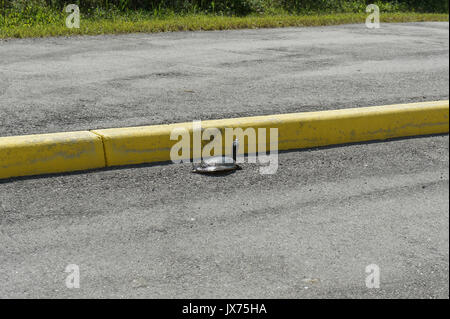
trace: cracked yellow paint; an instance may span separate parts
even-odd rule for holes
[[[449,132],[449,101],[437,101],[406,104],[402,104],[313,112],[274,115],[227,119],[202,121],[202,129],[211,128],[218,128],[223,132],[225,127],[234,128],[278,128],[279,137],[278,150],[285,150],[332,145],[419,135],[445,133]],[[179,127],[185,128],[190,132],[192,141],[192,123],[179,123],[175,124],[96,130],[92,132],[103,137],[107,166],[113,166],[166,161],[170,161],[170,149],[177,141],[170,140],[170,135],[172,130]],[[267,133],[267,146],[270,138]]]
[[[0,179],[12,177],[66,172],[113,166],[166,161],[170,161],[170,149],[177,141],[170,140],[171,131],[176,128],[186,128],[190,134],[192,143],[192,123],[178,123],[174,124],[99,130],[22,136],[0,137]],[[415,103],[313,112],[202,121],[202,128],[219,128],[223,133],[225,128],[263,128],[278,128],[279,139],[278,150],[306,148],[410,136],[444,133],[449,132],[449,101],[442,101]],[[267,145],[269,146],[269,134],[267,134]],[[247,145],[247,140],[239,142]]]
[[[105,167],[104,151],[101,137],[87,131],[82,131],[78,132],[74,132],[20,136],[0,137],[0,178],[4,178],[22,176],[66,172]]]

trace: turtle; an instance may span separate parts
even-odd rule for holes
[[[204,159],[199,163],[193,163],[193,172],[196,173],[205,174],[220,173],[229,172],[241,169],[239,165],[236,164],[236,160],[238,145],[238,141],[236,138],[233,142],[233,150],[232,157],[226,156],[216,156]]]

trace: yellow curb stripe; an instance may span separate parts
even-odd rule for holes
[[[20,176],[67,172],[122,165],[169,161],[171,148],[177,141],[170,140],[171,131],[176,128],[186,128],[192,136],[192,122],[165,125],[95,130],[90,132],[86,131],[22,136],[0,137],[0,179]],[[314,147],[419,135],[449,133],[449,101],[441,101],[324,111],[202,121],[202,128],[218,128],[223,132],[225,128],[255,128],[278,128],[279,137],[278,150],[284,150]]]
[[[419,135],[445,133],[449,132],[449,101],[437,101],[420,103],[380,106],[313,112],[273,115],[217,120],[202,121],[202,128],[218,128],[223,132],[225,128],[278,128],[279,137],[278,150],[285,150],[376,140],[383,140],[392,138]],[[171,130],[181,127],[189,130],[192,140],[192,122],[173,124],[97,130],[92,131],[103,137],[108,166],[113,166],[157,162],[170,160],[170,149],[178,141],[170,141]]]
[[[0,137],[0,178],[67,172],[105,167],[105,163],[103,145],[101,137],[87,131],[74,132],[6,137]]]

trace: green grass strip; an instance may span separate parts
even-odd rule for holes
[[[131,20],[121,16],[115,16],[111,18],[81,18],[80,29],[70,29],[65,26],[65,21],[63,17],[50,24],[35,24],[15,26],[3,26],[0,30],[0,38],[23,38],[57,36],[118,34],[144,32],[148,33],[157,32],[180,31],[215,30],[243,29],[289,27],[323,26],[330,25],[364,23],[367,17],[366,13],[342,13],[344,14],[298,15],[280,15],[235,17],[208,15],[197,15],[177,16],[161,18],[154,18],[144,17]],[[381,22],[399,23],[404,22],[440,21],[449,21],[449,14],[421,13],[410,13],[400,12],[398,13],[381,13],[380,18]]]

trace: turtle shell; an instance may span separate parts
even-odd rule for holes
[[[214,173],[225,172],[235,170],[239,167],[231,157],[212,157],[204,160],[199,164],[194,165],[193,171],[197,173]]]

